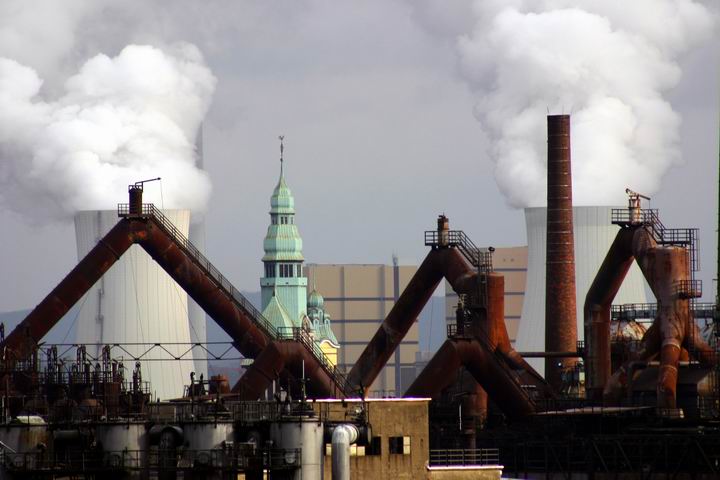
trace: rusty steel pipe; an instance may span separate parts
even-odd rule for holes
[[[522,418],[533,413],[535,409],[529,398],[507,369],[494,354],[476,339],[448,339],[441,347],[406,392],[404,397],[435,397],[455,380],[455,375],[461,366],[465,367],[480,385],[510,419]]]
[[[547,164],[547,222],[546,269],[545,338],[545,350],[555,352],[573,351],[576,347],[577,339],[576,299],[574,249],[570,130],[570,115],[549,115],[547,119],[548,151]],[[545,362],[545,377],[549,384],[558,390],[562,387],[562,370],[573,366],[576,362],[575,358],[566,357],[558,360],[547,358]]]
[[[231,300],[228,294],[218,288],[205,271],[196,264],[174,240],[155,224],[154,220],[148,220],[147,235],[139,242],[142,247],[193,299],[233,340],[235,347],[246,357],[255,358],[268,344],[269,340],[251,318]]]
[[[348,383],[356,389],[362,388],[367,390],[402,340],[444,276],[456,292],[470,295],[477,294],[478,284],[478,275],[455,248],[442,248],[430,251],[404,291],[352,369],[348,377]],[[497,274],[488,274],[489,313],[490,317],[487,322],[486,333],[495,347],[516,365],[528,371],[532,377],[542,379],[515,351],[511,346],[504,322],[504,276]]]
[[[631,228],[621,228],[617,234],[587,293],[584,305],[584,320],[585,342],[586,393],[588,398],[592,400],[599,400],[611,373],[610,338],[610,324],[611,304],[633,262],[633,240],[637,229]]]
[[[5,352],[5,369],[11,369],[15,361],[25,359],[31,352],[34,347],[69,310],[102,276],[137,239],[137,237],[143,235],[143,226],[127,220],[120,220],[98,243],[68,274],[28,315],[0,344],[0,350]]]
[[[360,356],[348,375],[348,382],[352,389],[368,390],[383,367],[387,362],[411,327],[439,284],[443,276],[440,264],[440,258],[450,249],[439,249],[430,251],[389,313],[386,318]]]
[[[302,379],[303,375],[309,380],[306,385],[308,395],[315,398],[344,398],[344,394],[322,368],[316,357],[312,354],[298,342],[285,340],[277,340],[271,342],[253,362],[233,388],[233,393],[237,393],[241,400],[256,400],[262,396],[263,392],[269,388],[273,381],[279,380],[284,369],[296,379]]]

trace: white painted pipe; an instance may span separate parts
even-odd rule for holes
[[[333,431],[331,440],[332,450],[332,480],[350,480],[350,445],[356,442],[359,436],[358,428],[351,424],[343,424],[337,426]]]

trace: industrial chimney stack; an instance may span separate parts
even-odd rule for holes
[[[545,351],[550,352],[572,352],[576,350],[577,337],[575,272],[570,137],[570,115],[552,115],[547,117],[548,135],[547,184],[547,228],[546,273],[545,338]],[[575,358],[546,358],[545,369],[546,380],[558,390],[561,386],[561,373],[564,368],[574,366]]]

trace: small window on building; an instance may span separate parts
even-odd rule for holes
[[[365,447],[363,446],[357,446],[356,444],[352,444],[351,446],[350,444],[350,456],[365,456],[366,454]]]
[[[378,436],[379,437],[372,437],[369,447],[368,445],[365,450],[365,454],[369,456],[377,455],[377,456],[381,455],[381,449],[382,441],[381,443],[382,438]]]
[[[272,264],[265,264],[265,274],[266,278],[274,277],[274,265]]]
[[[271,216],[271,223],[272,225],[276,225],[278,222],[278,220],[276,216]]]
[[[410,444],[410,436],[400,436],[398,437],[389,437],[389,452],[392,454],[398,454],[409,455],[411,451]]]
[[[296,275],[297,277],[301,277],[302,275],[301,270],[301,266],[302,265],[298,264],[296,266]]]
[[[289,224],[293,224],[294,222],[294,221],[293,217],[289,217]]]

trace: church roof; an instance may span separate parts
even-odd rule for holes
[[[331,344],[336,348],[340,348],[340,344],[337,339],[332,329],[330,324],[329,317],[325,316],[325,318],[319,321],[315,327],[315,338],[317,343],[329,342]]]
[[[277,329],[281,335],[286,335],[291,334],[294,325],[288,314],[275,295],[273,295],[270,300],[267,306],[261,314]]]

